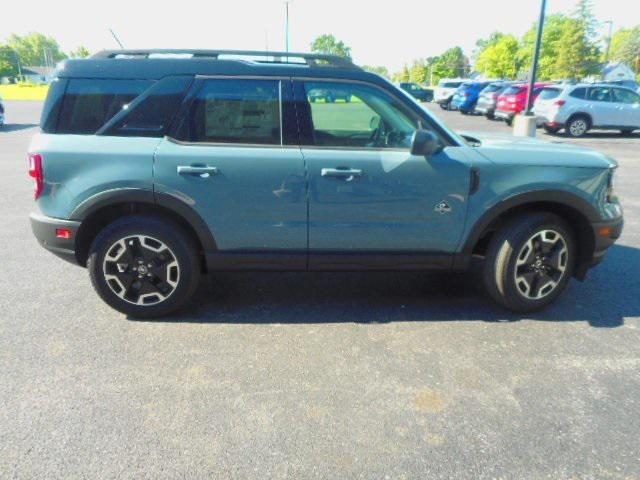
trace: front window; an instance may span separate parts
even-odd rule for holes
[[[188,141],[214,143],[281,145],[280,93],[280,82],[275,80],[253,80],[211,79],[204,80],[188,113],[181,129],[180,137]]]
[[[633,92],[628,90],[620,89],[614,89],[613,92],[615,102],[627,104],[633,104],[640,103],[640,96]]]
[[[405,108],[397,100],[387,93],[377,88],[353,83],[305,82],[304,86],[311,113],[312,133],[312,145],[328,147],[379,148],[407,149],[410,147],[412,135],[420,124],[418,116]],[[327,94],[332,98],[346,97],[350,100],[330,102],[326,101]],[[319,100],[324,96],[326,100]]]

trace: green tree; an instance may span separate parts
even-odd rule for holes
[[[76,50],[69,53],[69,57],[72,58],[86,58],[90,56],[91,55],[89,51],[86,47],[82,46],[79,46]]]
[[[376,73],[386,78],[390,78],[389,72],[386,66],[378,66],[362,65],[362,68],[367,71],[371,72]]]
[[[585,30],[585,34],[589,40],[593,40],[597,35],[597,27],[598,23],[593,11],[593,0],[578,0],[572,16],[582,24]]]
[[[640,25],[633,28],[627,29],[619,29],[612,37],[610,52],[610,59],[615,61],[622,62],[627,64],[639,72],[640,68]]]
[[[445,51],[433,64],[433,69],[434,83],[443,78],[465,77],[469,72],[469,61],[460,47],[454,47]]]
[[[599,70],[599,50],[589,39],[586,25],[581,21],[577,19],[569,19],[564,26],[562,34],[559,40],[558,45],[556,61],[552,70],[554,77],[559,78],[579,79],[589,75],[595,73]]]
[[[427,78],[428,74],[428,68],[424,59],[420,59],[414,61],[410,69],[410,73],[409,77],[411,82],[421,84],[426,83]]]
[[[5,45],[0,45],[0,77],[12,77],[18,75],[17,58],[16,60],[15,54],[11,48]]]
[[[485,50],[491,46],[496,44],[504,35],[503,33],[496,31],[489,35],[489,37],[485,39],[481,39],[477,40],[476,44],[476,48],[473,52],[472,57],[475,63],[480,56],[483,52]]]
[[[351,58],[351,47],[346,46],[344,42],[337,40],[333,34],[323,34],[314,40],[311,45],[311,50],[317,53],[338,55],[344,57]]]
[[[475,67],[477,71],[481,72],[488,77],[514,79],[520,70],[520,62],[518,58],[519,41],[512,35],[501,35],[499,38],[486,46],[478,56]]]
[[[399,82],[409,82],[410,80],[410,71],[407,65],[405,64],[402,69],[401,71],[394,73],[393,78],[394,81]]]
[[[7,43],[8,46],[18,53],[22,65],[41,66],[45,66],[49,63],[55,63],[66,58],[66,56],[61,50],[57,42],[52,38],[39,33],[30,33],[24,36],[20,36],[13,34],[9,36]]]

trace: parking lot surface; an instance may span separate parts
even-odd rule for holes
[[[32,208],[32,185],[26,173],[26,148],[39,120],[40,102],[6,102],[7,126],[0,133],[0,192],[3,226],[0,230],[0,478],[380,478],[640,479],[640,133],[628,137],[602,132],[577,141],[537,132],[542,139],[586,145],[609,154],[621,162],[616,187],[625,207],[626,227],[622,237],[584,283],[573,281],[561,299],[546,311],[526,318],[507,313],[490,303],[474,275],[378,274],[215,274],[204,280],[193,306],[179,315],[158,321],[132,321],[105,306],[93,292],[85,270],[63,262],[39,247],[31,234],[27,216]],[[509,133],[506,125],[427,106],[455,129]]]

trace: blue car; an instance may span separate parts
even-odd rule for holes
[[[452,99],[452,107],[464,114],[468,114],[474,111],[480,92],[491,82],[465,82],[457,90]]]

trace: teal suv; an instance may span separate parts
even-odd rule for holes
[[[167,315],[185,305],[196,291],[200,276],[208,272],[242,270],[301,271],[466,270],[475,258],[482,259],[484,284],[491,297],[505,307],[521,313],[541,309],[557,298],[573,276],[582,280],[622,232],[622,209],[612,190],[616,162],[592,150],[531,140],[453,132],[431,115],[410,96],[378,75],[366,72],[345,59],[327,55],[202,50],[101,51],[89,59],[67,61],[60,66],[45,103],[39,132],[29,147],[29,173],[35,184],[36,211],[31,215],[32,230],[41,244],[53,253],[87,268],[95,290],[108,305],[135,318]]]

